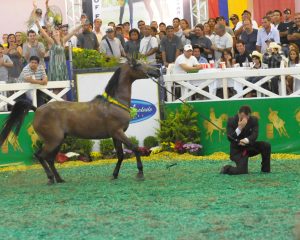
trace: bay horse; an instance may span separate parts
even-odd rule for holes
[[[92,100],[88,102],[51,102],[36,108],[27,100],[18,100],[13,107],[12,111],[6,120],[0,134],[0,147],[4,143],[11,131],[14,131],[17,137],[24,119],[30,109],[35,111],[33,122],[33,127],[43,144],[42,148],[35,153],[36,158],[38,159],[45,171],[48,178],[48,185],[64,182],[57,170],[54,163],[57,154],[64,139],[68,135],[85,139],[99,139],[112,138],[117,155],[118,160],[113,173],[113,178],[117,179],[122,162],[124,157],[122,143],[134,152],[136,158],[138,171],[137,178],[143,180],[143,166],[138,148],[138,146],[133,145],[129,139],[124,133],[129,126],[130,118],[131,86],[133,82],[138,79],[143,79],[151,77],[157,78],[161,75],[159,69],[131,59],[116,70],[106,86],[104,94],[96,97]]]

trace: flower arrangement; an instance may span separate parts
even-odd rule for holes
[[[203,145],[192,143],[187,143],[183,145],[183,147],[185,150],[187,152],[193,155],[197,155],[197,156],[201,154],[202,146]]]
[[[73,65],[75,69],[83,69],[92,68],[107,67],[107,68],[111,67],[115,67],[119,65],[119,62],[117,58],[113,57],[109,57],[104,54],[99,52],[95,50],[76,48],[72,48],[73,58]]]
[[[91,152],[90,154],[90,158],[93,160],[98,160],[102,158],[104,156],[99,152]]]

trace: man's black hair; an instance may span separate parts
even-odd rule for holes
[[[27,33],[27,35],[28,37],[30,33],[32,33],[36,34],[37,33],[33,30],[29,30]]]
[[[245,105],[243,106],[241,106],[239,110],[239,113],[245,113],[246,115],[250,115],[251,113],[251,108],[249,106]]]
[[[35,56],[31,56],[29,60],[29,62],[33,61],[37,61],[38,64],[40,61],[39,57]]]

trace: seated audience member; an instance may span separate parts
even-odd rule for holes
[[[106,36],[101,42],[100,47],[100,51],[108,56],[113,56],[117,58],[124,57],[126,56],[125,52],[122,45],[120,41],[116,36],[115,38],[115,32],[113,28],[114,27],[108,26],[106,30]]]
[[[236,52],[234,59],[234,63],[238,63],[242,68],[243,64],[244,63],[251,62],[251,58],[247,50],[246,49],[244,41],[240,40],[239,39],[236,43],[237,54]]]
[[[136,29],[134,28],[129,31],[129,39],[125,44],[125,48],[124,48],[126,55],[132,58],[138,58],[140,43],[139,31]]]
[[[274,42],[271,42],[267,51],[263,56],[263,62],[267,64],[268,66],[268,68],[279,68],[281,64],[281,60],[283,60],[283,56],[280,54],[281,46]],[[278,86],[279,78],[278,76],[271,78],[271,91],[274,93],[278,94],[279,92],[279,90]]]
[[[243,20],[243,27],[240,36],[240,38],[243,42],[244,40],[246,50],[250,53],[256,50],[256,46],[258,30],[253,28],[252,25],[251,21],[250,19],[247,19]]]
[[[201,54],[205,51],[202,50],[204,49],[202,48],[198,45],[193,45],[193,56],[195,56],[199,63],[208,63],[207,59]]]
[[[173,73],[183,73],[183,74],[188,72],[202,69],[202,67],[197,60],[192,54],[193,54],[193,49],[192,45],[188,44],[184,46],[184,49],[183,54],[179,55],[176,60],[174,68]]]
[[[289,46],[289,51],[294,50],[298,51],[299,53],[300,51],[300,50],[297,44],[293,43],[290,43]]]
[[[226,50],[224,51],[223,52],[219,62],[225,62],[226,68],[232,68],[234,64],[232,53],[231,51]]]
[[[297,63],[298,65],[299,63],[299,51],[295,49],[289,51],[288,62],[288,67],[295,67]],[[291,76],[290,75],[286,76],[287,93],[290,94],[293,92],[294,86],[293,88],[294,82],[294,78]]]
[[[163,38],[160,43],[160,50],[162,54],[162,60],[165,67],[169,67],[167,66],[171,63],[174,63],[176,59],[180,54],[180,49],[182,49],[181,40],[179,37],[174,34],[174,27],[170,25],[168,25],[166,31],[167,29],[166,37]]]
[[[40,59],[36,56],[31,56],[29,60],[29,64],[23,68],[19,78],[19,82],[27,82],[32,84],[47,85],[48,81],[44,66],[40,64]],[[37,93],[37,106],[39,106],[45,103],[45,94],[42,92],[38,90]],[[25,95],[31,100],[33,100],[32,94],[29,92]]]
[[[263,68],[262,59],[263,55],[257,51],[253,51],[251,55],[251,59],[252,63],[251,68],[254,69],[261,69]],[[264,77],[262,76],[257,76],[259,77],[252,76],[254,77],[248,77],[247,80],[248,81],[252,83],[256,83],[257,82]],[[253,90],[247,94],[246,95],[245,97],[256,97],[257,95],[255,90]],[[265,83],[261,86],[264,87],[266,89],[268,89],[268,83]]]

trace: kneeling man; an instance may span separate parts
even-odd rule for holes
[[[270,173],[270,163],[271,147],[269,143],[261,141],[256,141],[258,134],[258,119],[251,115],[251,110],[249,106],[242,106],[239,110],[238,114],[233,117],[229,118],[227,125],[227,136],[230,143],[230,159],[236,163],[236,167],[229,165],[224,166],[221,170],[221,173],[226,174],[234,175],[241,174],[248,174],[248,157],[254,156],[260,154],[262,155],[261,171],[265,173]]]

